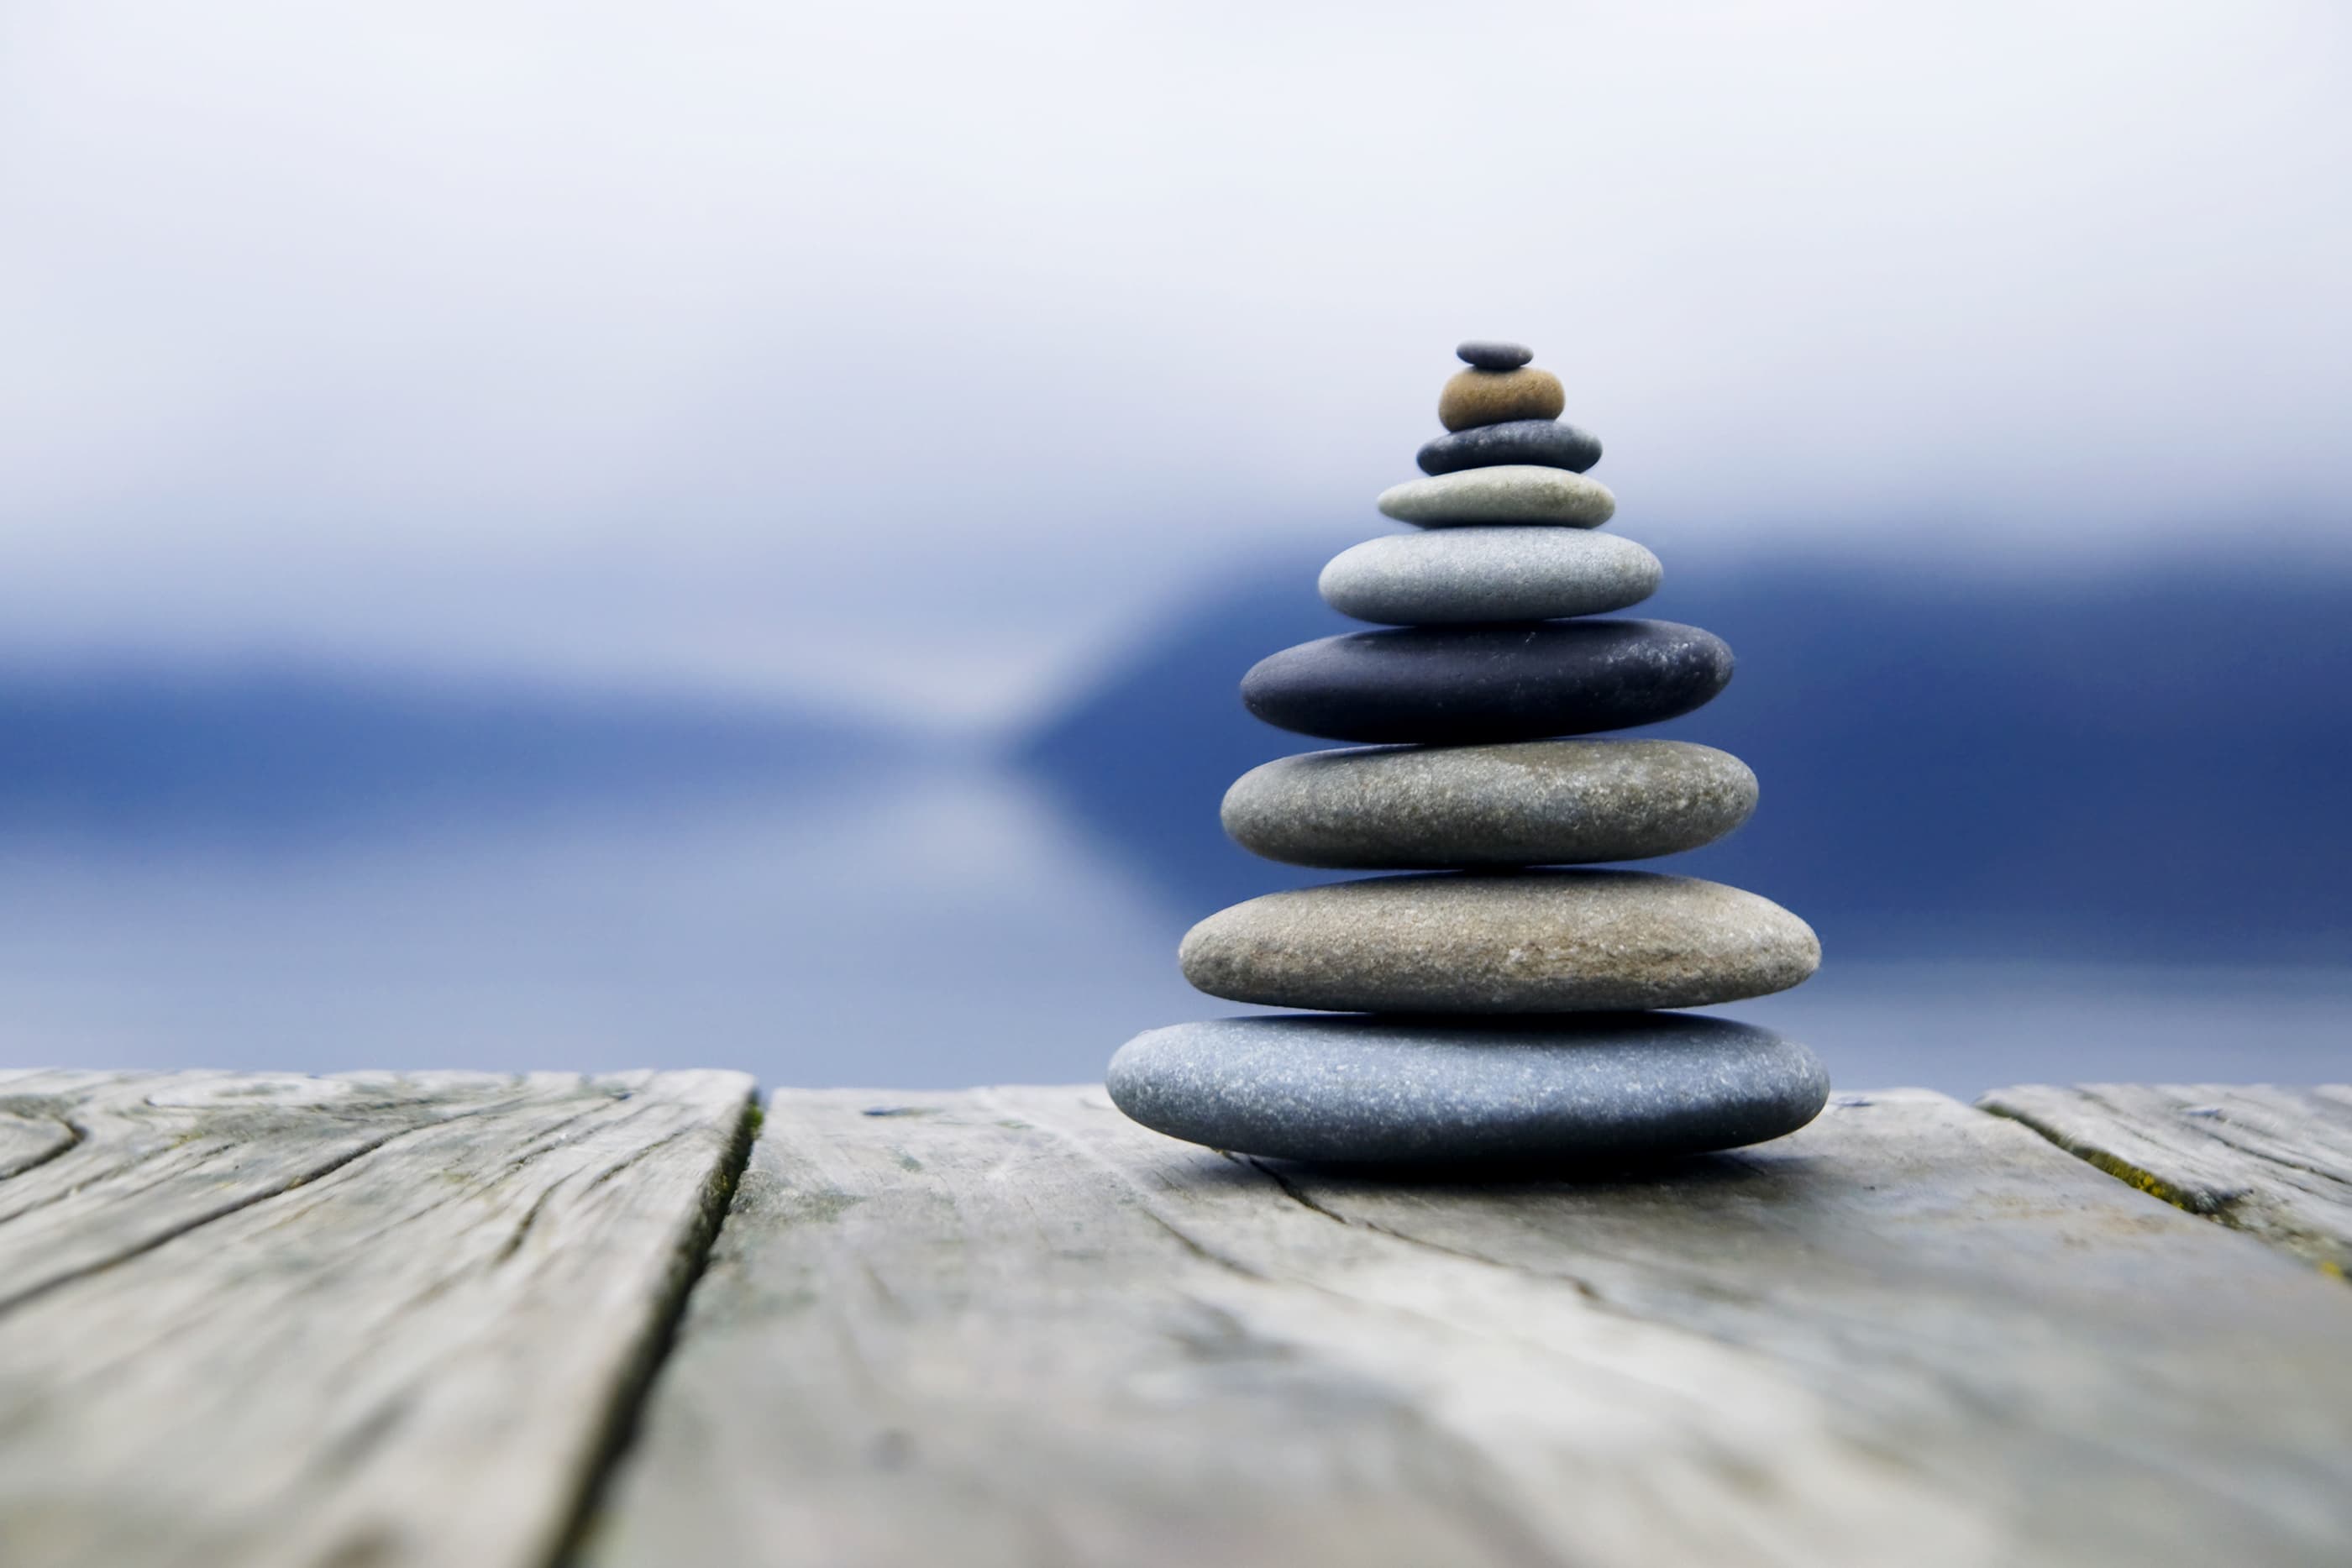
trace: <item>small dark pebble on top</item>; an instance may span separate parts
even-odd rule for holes
[[[1507,371],[1526,365],[1532,360],[1533,350],[1527,346],[1500,340],[1474,340],[1462,342],[1455,350],[1459,359],[1475,368],[1496,371]]]

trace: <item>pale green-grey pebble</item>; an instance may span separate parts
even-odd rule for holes
[[[1595,479],[1565,469],[1534,465],[1498,465],[1407,481],[1382,492],[1378,507],[1387,517],[1427,528],[1475,524],[1542,524],[1589,528],[1606,523],[1615,512],[1612,492]]]

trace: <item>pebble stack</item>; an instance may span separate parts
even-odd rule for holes
[[[1702,629],[1615,616],[1655,591],[1662,566],[1645,548],[1599,529],[1616,510],[1610,489],[1586,476],[1601,456],[1598,439],[1563,420],[1564,388],[1518,344],[1473,340],[1439,398],[1443,434],[1420,449],[1421,477],[1382,493],[1379,509],[1419,531],[1360,543],[1326,566],[1318,587],[1334,609],[1386,629],[1321,639],[1273,654],[1246,673],[1241,691],[1251,712],[1281,728],[1357,745],[1277,759],[1239,779],[1223,800],[1223,825],[1253,853],[1297,865],[1395,873],[1270,894],[1225,909],[1192,927],[1179,953],[1186,977],[1212,996],[1321,1015],[1258,1015],[1148,1030],[1118,1051],[1107,1074],[1111,1099],[1136,1121],[1171,1135],[1237,1153],[1335,1164],[1617,1163],[1736,1146],[1794,1132],[1820,1112],[1829,1091],[1824,1068],[1804,1045],[1730,1019],[1660,1010],[1719,1004],[1785,989],[1814,972],[1821,951],[1806,923],[1762,897],[1712,882],[1601,866],[1702,847],[1738,827],[1757,802],[1755,775],[1726,752],[1675,740],[1582,738],[1674,718],[1710,701],[1732,676],[1731,651]]]

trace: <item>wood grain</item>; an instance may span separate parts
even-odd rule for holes
[[[2081,1158],[2182,1208],[2243,1230],[2310,1260],[2341,1279],[2352,1269],[2352,1087],[2338,1085],[2299,1090],[2263,1085],[2103,1085],[2021,1086],[1994,1092],[1979,1102],[1990,1112],[2021,1122]]]
[[[780,1093],[671,1358],[587,1546],[600,1568],[709,1562],[746,1564],[1710,1564],[2304,1563],[2338,1560],[2352,1526],[2352,1295],[2244,1237],[2197,1221],[2070,1158],[2022,1127],[1922,1092],[1842,1099],[1814,1127],[1774,1145],[1611,1180],[1424,1187],[1244,1162],[1160,1138],[1123,1119],[1094,1088],[929,1094]]]
[[[544,1564],[557,1551],[715,1226],[746,1131],[751,1081],[738,1074],[362,1074],[334,1077],[18,1073],[1,1076],[0,1301],[0,1556],[13,1568],[70,1564],[331,1564],[338,1568]]]

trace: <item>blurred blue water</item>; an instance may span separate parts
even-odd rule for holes
[[[741,1066],[772,1083],[907,1086],[1087,1079],[1138,1029],[1235,1009],[1189,991],[1172,959],[1182,929],[1226,898],[1321,876],[1249,861],[1216,835],[1215,798],[1240,767],[1310,744],[1254,725],[1231,694],[1250,658],[1320,629],[1310,576],[1182,618],[1035,734],[982,748],[811,710],[415,682],[329,670],[0,671],[0,1057],[12,1063],[296,1068]],[[1987,636],[1967,594],[1947,611],[1769,580],[1659,610],[1724,630],[1744,661],[1730,694],[1676,729],[1745,755],[1765,778],[1766,810],[1703,868],[1786,901],[1824,932],[1828,965],[1799,991],[1724,1009],[1808,1038],[1850,1088],[1914,1082],[1969,1094],[2005,1082],[2057,1079],[2311,1080],[2352,1077],[2352,915],[2347,915],[2351,586],[2283,580],[2270,590],[2205,580],[2118,594],[2008,612]]]
[[[266,852],[196,834],[99,842],[45,831],[0,841],[0,1052],[9,1062],[335,1069],[426,1064],[514,1069],[731,1064],[775,1083],[910,1086],[1092,1079],[1114,1047],[1140,1027],[1236,1010],[1192,992],[1175,973],[1173,945],[1192,915],[1073,827],[1031,780],[975,759],[929,765],[901,758],[835,779],[677,797],[625,790],[520,816],[404,822]],[[1844,963],[1832,956],[1823,974],[1800,991],[1722,1010],[1789,1028],[1816,1044],[1848,1086],[1917,1082],[1969,1094],[2005,1082],[2105,1077],[2310,1080],[2345,1074],[2352,973],[2325,968],[2256,969],[2036,963]]]
[[[394,1063],[507,1068],[733,1065],[778,1082],[917,1084],[1087,1075],[1139,1019],[1180,1016],[1184,989],[1172,969],[1168,923],[1120,871],[1082,852],[1023,785],[974,766],[923,766],[897,759],[824,782],[652,795],[626,789],[521,815],[374,823],[368,831],[263,852],[196,835],[98,842],[42,832],[0,842],[0,1023],[10,1061],[343,1068]]]

